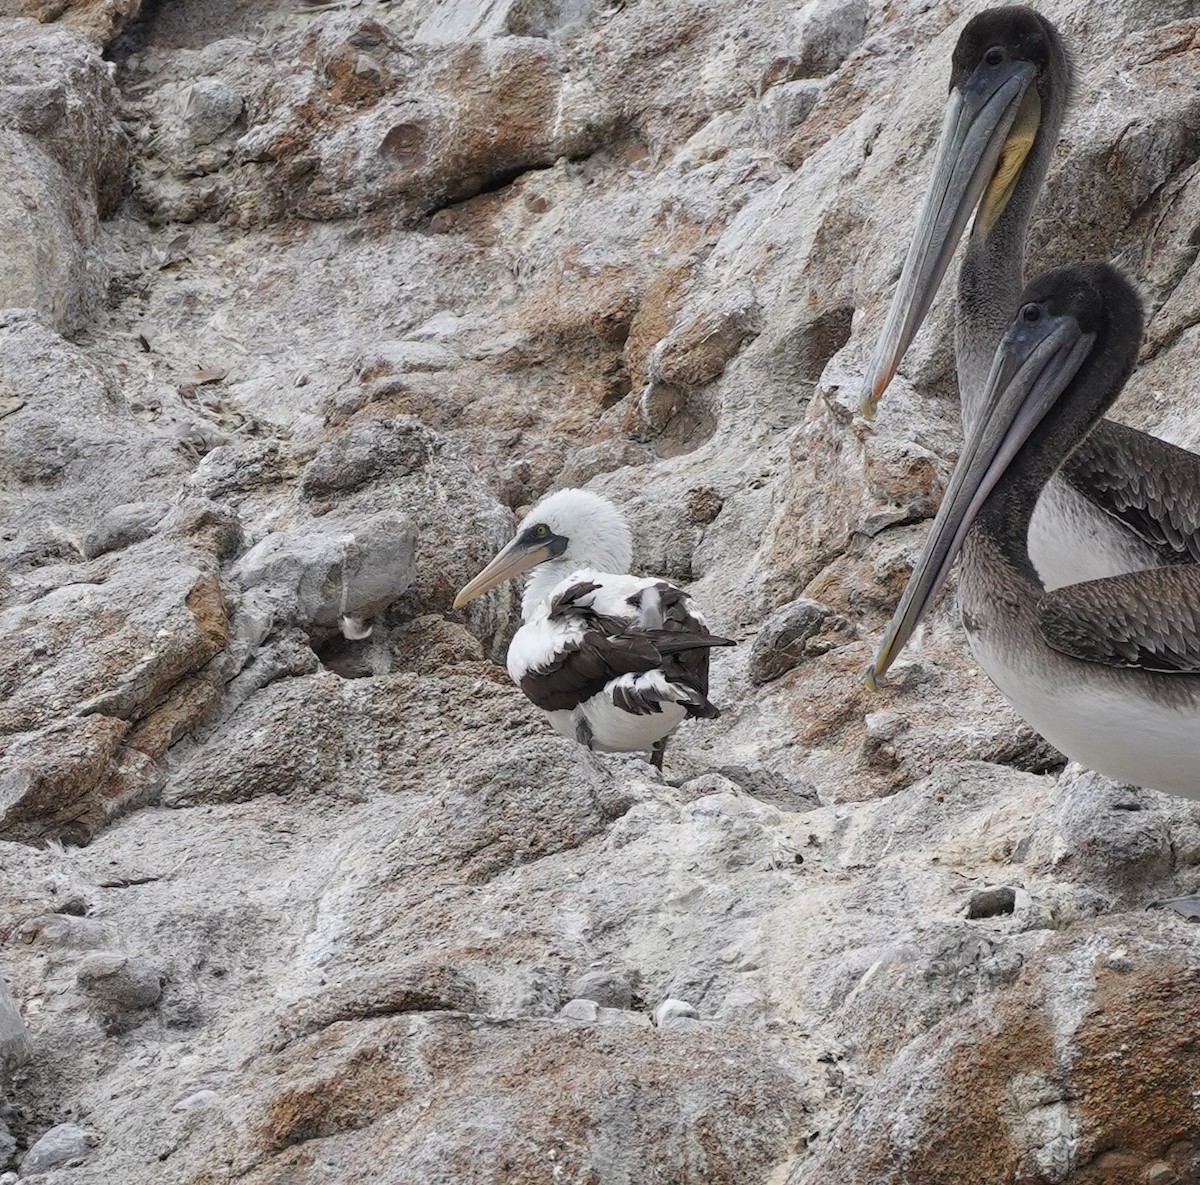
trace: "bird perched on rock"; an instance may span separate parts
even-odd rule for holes
[[[1027,229],[1057,142],[1071,88],[1068,58],[1060,34],[1046,16],[1024,6],[1005,6],[980,12],[965,25],[954,51],[942,140],[906,262],[868,376],[863,411],[872,414],[929,309],[972,214],[975,218],[963,254],[958,283],[956,355],[965,437],[979,413],[995,354],[1021,301]],[[1042,488],[1030,525],[1029,556],[1047,590],[1165,565],[1192,565],[1200,561],[1200,519],[1196,498],[1177,492],[1200,489],[1200,461],[1195,454],[1106,418],[1084,438]]]
[[[628,575],[632,559],[631,532],[618,510],[604,498],[586,490],[566,489],[547,496],[525,516],[512,540],[454,599],[457,609],[505,580],[531,570],[522,602],[523,623],[508,649],[507,666],[510,676],[558,732],[596,750],[611,752],[650,750],[652,763],[661,770],[666,740],[686,717],[717,718],[719,711],[708,699],[709,649],[736,643],[711,634],[701,612],[688,594],[664,579]]]

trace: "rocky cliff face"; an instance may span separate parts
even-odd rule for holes
[[[873,425],[852,414],[936,142],[954,38],[981,3],[589,0],[197,0],[0,0],[0,923],[8,991],[0,991],[0,1164],[53,1184],[583,1182],[1107,1183],[1200,1181],[1195,1018],[1200,999],[1200,936],[1149,901],[1200,887],[1200,812],[1071,768],[1011,713],[970,658],[948,597],[881,696],[858,682],[939,498],[959,441],[948,298],[942,298]],[[1031,266],[1115,256],[1141,283],[1151,316],[1143,356],[1117,417],[1191,447],[1200,444],[1200,22],[1192,0],[1044,0],[1075,54],[1076,96],[1032,232]],[[670,745],[665,779],[636,757],[595,757],[551,734],[496,665],[514,625],[515,589],[452,613],[452,594],[506,538],[515,512],[553,486],[585,483],[611,495],[632,519],[640,568],[689,582],[738,649],[713,661],[721,721],[685,728]],[[342,637],[344,616],[373,621],[368,640]]]

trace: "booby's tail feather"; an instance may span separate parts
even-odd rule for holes
[[[683,707],[689,716],[705,718],[716,718],[720,712],[698,689],[668,678],[661,669],[648,672],[621,676],[611,684],[612,702],[617,708],[636,715],[662,712],[661,703],[675,703]]]
[[[653,644],[660,653],[665,656],[700,649],[707,649],[737,645],[736,641],[715,635],[691,633],[667,629],[641,631]]]

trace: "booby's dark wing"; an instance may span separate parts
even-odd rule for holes
[[[1168,674],[1200,674],[1200,566],[1188,565],[1157,568],[1073,585],[1044,594],[1039,604],[1039,627],[1048,646],[1076,658],[1105,665]]]
[[[653,628],[642,628],[636,621],[598,612],[591,601],[602,586],[587,581],[574,584],[557,594],[551,604],[549,618],[558,622],[574,618],[588,627],[577,640],[565,642],[562,650],[551,663],[524,673],[518,685],[535,705],[547,711],[569,710],[602,691],[610,681],[626,674],[641,674],[661,669],[666,678],[698,692],[704,702],[707,689],[707,651],[714,646],[734,645],[732,641],[711,635],[703,624],[694,617],[680,615],[673,596],[661,595],[653,599],[664,607],[661,612],[649,606],[644,616],[661,624]],[[638,713],[660,710],[651,696],[645,700],[617,705]],[[697,655],[703,656],[704,686],[698,688],[693,681]],[[663,583],[662,587],[685,598],[681,591]],[[699,625],[699,630],[686,628],[688,622]],[[639,607],[631,605],[631,618]]]
[[[651,640],[644,637],[610,637],[598,630],[587,631],[577,642],[568,643],[556,658],[546,666],[528,671],[519,681],[520,688],[536,706],[546,711],[569,710],[602,691],[608,682],[623,674],[651,672],[661,664],[662,658]]]
[[[1200,563],[1200,456],[1153,436],[1104,419],[1070,455],[1060,471],[1063,478],[1084,497],[1116,519],[1157,551],[1164,565]]]
[[[711,638],[706,622],[692,598],[683,590],[665,581],[658,581],[628,598],[629,605],[639,616],[639,623],[643,629],[661,629],[664,635],[676,634],[697,639]],[[669,679],[691,689],[707,702],[710,656],[708,647],[695,645],[678,649],[664,659],[663,670]],[[714,640],[710,645],[735,645],[730,640]]]

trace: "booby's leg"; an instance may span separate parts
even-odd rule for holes
[[[1169,909],[1179,914],[1186,920],[1190,922],[1200,922],[1200,895],[1189,895],[1152,902],[1149,908],[1160,909]]]
[[[651,749],[651,754],[649,760],[651,765],[661,773],[663,769],[663,762],[667,741],[667,737],[655,742]]]

